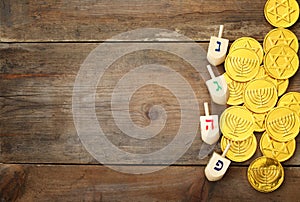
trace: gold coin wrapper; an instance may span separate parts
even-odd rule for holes
[[[299,59],[297,53],[299,47],[298,40],[295,34],[286,28],[292,26],[297,20],[299,16],[299,6],[296,0],[268,0],[265,5],[264,12],[267,21],[276,28],[272,30],[265,36],[262,47],[258,41],[250,37],[242,37],[234,41],[230,48],[224,64],[226,72],[224,74],[230,93],[227,104],[232,105],[223,112],[220,118],[220,128],[223,135],[221,141],[221,148],[223,152],[229,142],[231,146],[225,157],[236,162],[241,162],[249,160],[254,154],[258,145],[263,155],[251,162],[247,172],[248,181],[255,190],[266,193],[276,190],[282,183],[284,179],[284,170],[280,162],[286,161],[292,157],[296,149],[296,143],[295,138],[299,134],[300,122],[300,92],[286,92],[289,83],[289,79],[297,72],[299,65]],[[258,144],[255,134],[252,132],[264,132]]]

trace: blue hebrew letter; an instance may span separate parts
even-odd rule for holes
[[[218,48],[215,49],[216,52],[220,52],[221,43],[222,42],[218,41],[217,40]]]
[[[215,167],[213,168],[217,171],[220,171],[223,167],[223,162],[221,160],[217,160],[219,161],[217,162]]]

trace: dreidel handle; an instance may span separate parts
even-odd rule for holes
[[[223,31],[224,27],[224,25],[220,25],[218,36],[218,38],[221,38],[222,36]]]
[[[212,69],[211,65],[207,65],[208,73],[209,71],[210,76],[212,79],[216,77],[215,76],[212,70]]]
[[[226,147],[221,156],[222,156],[224,159],[226,155],[229,150],[231,145],[230,144],[229,142]]]
[[[204,104],[205,116],[209,116],[209,110],[208,103],[206,102],[204,102]]]

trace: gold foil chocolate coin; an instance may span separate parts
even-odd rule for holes
[[[244,89],[246,85],[246,83],[244,82],[240,82],[233,80],[225,73],[223,74],[227,84],[229,91],[229,97],[227,101],[227,104],[230,105],[239,105],[243,103],[243,99]]]
[[[278,106],[282,106],[287,107],[295,111],[298,115],[300,118],[300,93],[298,92],[290,92],[283,95],[278,102]]]
[[[263,43],[264,52],[267,53],[271,48],[275,46],[279,46],[286,45],[290,47],[296,52],[298,51],[299,46],[297,36],[291,31],[290,30],[279,27],[270,31],[265,37]]]
[[[252,50],[256,53],[259,58],[260,64],[262,63],[263,59],[264,52],[262,47],[258,41],[253,38],[249,37],[242,37],[240,38],[235,40],[232,44],[229,51],[230,52],[238,48],[247,48]]]
[[[252,112],[252,113],[254,120],[254,131],[257,132],[261,132],[265,131],[265,120],[267,113],[268,112],[262,113],[256,113]]]
[[[264,61],[264,65],[265,69],[269,75],[277,79],[287,79],[291,77],[295,74],[298,69],[299,65],[299,59],[297,54],[291,47],[287,46],[276,46],[272,48],[271,48],[265,56]]]
[[[264,12],[265,17],[270,24],[276,27],[282,27],[286,28],[292,26],[297,20],[299,16],[299,6],[296,0],[268,0],[265,5]]]
[[[231,146],[230,147],[226,155],[226,157],[233,161],[238,162],[242,162],[247,160],[251,158],[254,154],[256,150],[257,146],[257,142],[256,138],[254,134],[253,133],[250,137],[244,140],[240,141],[234,141],[229,139],[224,136],[222,136],[221,141],[221,148],[223,152],[228,144],[230,143]]]
[[[269,76],[265,70],[263,65],[261,65],[257,74],[255,78],[256,79],[264,79],[272,81],[272,77]]]
[[[269,158],[274,158],[281,162],[285,161],[292,157],[295,151],[296,147],[296,143],[295,139],[285,142],[280,142],[275,140],[268,135],[266,131],[262,136],[260,140],[260,149],[264,156],[271,157]]]
[[[282,166],[278,160],[264,156],[263,156],[256,159],[252,162],[248,168],[247,174],[248,180],[252,187],[258,191],[266,193],[271,192],[277,189],[283,183],[284,179],[284,170]]]
[[[279,96],[283,95],[286,91],[289,85],[289,79],[274,79],[274,83],[276,83],[275,85],[277,86],[278,96]]]
[[[225,68],[227,75],[233,79],[233,80],[243,82],[249,81],[255,77],[259,70],[260,65],[260,61],[258,56],[253,50],[246,48],[238,48],[233,50],[228,54],[228,55],[225,60]]]
[[[277,93],[277,89],[275,85],[270,81],[269,81],[262,79],[256,79],[252,81],[251,81],[246,85],[243,98],[245,106],[252,111],[256,113],[263,113],[268,111],[273,108],[276,104],[278,98]]]
[[[277,89],[278,95],[279,96],[283,95],[286,91],[288,87],[289,83],[289,80],[287,79],[276,79],[268,75],[264,68],[264,66],[260,66],[259,72],[258,73],[255,78],[258,79],[264,79],[270,81],[275,85]]]
[[[254,130],[254,121],[252,115],[248,110],[241,106],[232,106],[228,108],[221,114],[220,121],[220,128],[224,136],[229,139],[235,141],[239,141],[244,140],[250,137],[252,134]]]
[[[276,107],[269,112],[266,118],[265,124],[266,126],[266,130],[271,138],[281,142],[285,142],[289,141],[293,139],[298,135],[299,131],[300,124],[299,117],[296,113],[296,112],[286,107]]]

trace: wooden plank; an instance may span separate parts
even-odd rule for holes
[[[0,4],[0,37],[0,41],[6,42],[61,41],[102,41],[108,39],[117,34],[139,28],[162,28],[177,31],[195,40],[204,41],[208,41],[211,35],[217,35],[219,24],[224,24],[225,28],[224,37],[233,40],[243,36],[251,36],[261,41],[266,33],[272,29],[272,26],[265,20],[263,12],[265,1],[257,0],[250,1],[244,0],[199,1],[197,0],[186,1],[176,0],[171,3],[167,0],[158,1],[154,0],[131,1],[127,0],[99,1],[92,0],[86,1],[73,0],[69,1],[60,1],[12,0],[2,0]],[[300,36],[300,24],[298,23],[290,29]]]
[[[26,44],[28,45],[11,45],[7,48],[3,48],[1,53],[1,101],[2,105],[1,112],[1,126],[2,162],[8,162],[81,163],[89,163],[94,161],[84,149],[77,136],[73,121],[71,105],[72,101],[72,92],[76,74],[87,54],[96,44]],[[134,152],[152,152],[166,145],[176,134],[178,120],[175,115],[170,117],[174,119],[174,123],[170,122],[168,131],[164,132],[164,136],[160,136],[147,143],[134,141],[125,137],[121,143],[119,138],[123,133],[110,123],[112,119],[110,110],[110,97],[105,96],[98,105],[102,114],[99,120],[104,122],[103,126],[109,131],[108,135],[115,144],[124,149]],[[147,107],[133,109],[136,115],[135,119],[138,124],[149,124],[149,118],[145,114],[156,100],[165,104],[169,113],[178,113],[178,102],[173,108],[174,98],[167,92],[162,91],[162,94],[150,87],[143,90],[144,94],[140,94],[136,99],[134,106],[138,106],[142,104]],[[183,74],[192,85],[201,103],[207,98],[209,94],[200,92],[198,85],[204,87],[204,83],[197,72],[181,62],[176,58],[158,53],[147,54],[149,64],[161,62],[171,66],[179,72],[187,71]],[[102,97],[111,92],[112,88],[128,69],[121,63],[123,70],[119,71],[110,70],[105,78],[107,86],[99,92]],[[198,137],[193,148],[185,158],[185,162],[195,163],[190,157],[191,153],[196,158],[200,141]],[[133,64],[138,65],[145,57],[145,52],[134,59],[133,55],[129,60],[134,60]],[[158,95],[143,103],[144,98],[154,93]]]
[[[201,173],[203,172],[203,168],[183,167],[178,167],[174,168],[170,167],[158,172],[145,175],[132,175],[119,173],[102,166],[67,166],[23,165],[24,172],[26,173],[26,180],[22,185],[24,189],[23,193],[18,194],[19,201],[195,201],[199,199],[205,200],[207,196],[207,186],[204,182],[204,177]],[[16,165],[11,165],[12,169]],[[8,197],[9,193],[3,197]]]
[[[247,168],[243,167],[230,167],[223,179],[217,182],[208,182],[204,176],[204,167],[194,166],[172,166],[157,172],[144,175],[134,175],[119,173],[102,166],[83,166],[61,165],[0,165],[1,169],[0,177],[1,199],[7,200],[16,196],[19,201],[221,201],[225,200],[232,201],[297,201],[300,196],[298,189],[299,185],[300,171],[300,167],[291,167],[285,168],[285,179],[283,184],[276,191],[266,194],[255,191],[249,184],[246,176]],[[18,185],[22,188],[22,191],[14,190],[11,184],[17,183],[14,181],[19,181]],[[19,178],[13,177],[15,170],[24,175],[23,180]],[[2,180],[10,177],[10,183]]]
[[[23,192],[24,194],[25,182],[26,174],[25,174],[23,166],[13,165],[4,164],[0,164],[0,200],[3,201],[16,201]]]
[[[2,44],[0,51],[0,75],[1,79],[0,86],[1,111],[0,124],[1,162],[10,163],[85,163],[97,163],[85,149],[80,141],[74,126],[72,111],[72,91],[77,72],[80,66],[91,50],[99,44],[54,44],[50,43],[40,44],[32,44]],[[209,96],[203,81],[197,72],[180,59],[168,54],[154,51],[155,52],[142,52],[138,54],[128,56],[118,62],[108,70],[107,74],[104,78],[103,86],[99,88],[97,99],[102,99],[97,104],[98,119],[104,128],[110,141],[123,150],[135,153],[151,153],[167,145],[175,135],[179,125],[178,112],[180,107],[174,98],[169,92],[159,88],[148,87],[141,90],[132,101],[132,117],[136,123],[142,126],[149,124],[149,118],[147,114],[150,106],[157,102],[165,106],[171,121],[167,123],[167,129],[161,134],[145,143],[133,140],[122,133],[114,123],[110,108],[110,94],[116,83],[134,64],[138,66],[142,63],[161,63],[172,68],[185,77],[191,84],[199,101],[199,105],[203,114],[202,104],[204,100],[209,100]],[[207,163],[207,158],[201,160],[197,158],[201,145],[199,130],[197,135],[190,149],[175,164],[198,164],[203,165]],[[299,91],[300,71],[290,81],[289,91]],[[300,155],[297,151],[293,158],[285,163],[289,165],[299,165]],[[254,158],[261,155],[258,150]],[[300,140],[298,136],[297,143],[299,149]],[[205,48],[208,44],[199,44]],[[246,161],[246,166],[252,161]],[[219,67],[221,73],[223,67]]]

